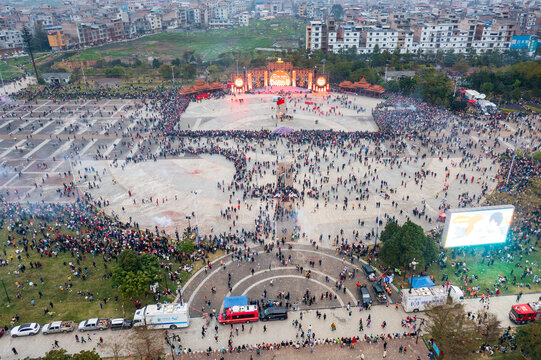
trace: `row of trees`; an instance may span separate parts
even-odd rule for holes
[[[534,98],[541,98],[541,64],[538,62],[531,61],[519,63],[493,71],[489,69],[485,69],[473,73],[467,77],[467,80],[472,87],[490,96],[497,97],[501,97],[504,101]]]

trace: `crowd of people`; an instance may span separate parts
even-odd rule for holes
[[[7,193],[0,196],[0,225],[10,228],[19,237],[11,236],[4,245],[4,255],[0,262],[11,261],[6,256],[6,249],[23,248],[22,257],[32,249],[44,257],[53,257],[61,253],[70,253],[77,263],[70,267],[72,273],[85,274],[76,261],[89,256],[101,256],[106,264],[115,260],[123,249],[128,248],[138,252],[156,254],[167,268],[170,280],[177,281],[186,264],[202,257],[208,263],[208,255],[220,248],[244,258],[242,249],[249,241],[259,245],[271,234],[272,220],[295,220],[295,210],[283,204],[293,198],[299,204],[314,200],[314,212],[327,206],[346,213],[364,214],[367,200],[392,200],[392,209],[409,202],[409,195],[399,198],[397,189],[415,191],[439,176],[442,209],[449,209],[451,201],[447,195],[450,169],[438,173],[425,168],[413,174],[401,173],[401,185],[393,185],[379,176],[379,168],[388,166],[398,168],[434,157],[439,160],[462,157],[449,166],[460,169],[455,178],[466,185],[479,184],[483,193],[478,193],[472,188],[461,193],[454,202],[461,207],[481,205],[482,197],[492,184],[491,174],[492,166],[498,169],[495,187],[498,191],[523,192],[540,173],[540,162],[527,155],[512,159],[512,151],[502,145],[511,138],[498,133],[507,124],[515,125],[524,120],[515,115],[491,115],[476,122],[469,114],[458,115],[413,98],[391,95],[372,112],[379,131],[298,130],[283,136],[268,130],[180,130],[179,125],[190,100],[174,91],[140,86],[87,89],[81,86],[51,86],[20,91],[18,97],[32,102],[41,97],[63,101],[78,99],[138,99],[137,108],[152,117],[135,136],[125,135],[126,144],[139,139],[138,151],[126,156],[124,164],[175,157],[182,153],[194,155],[206,154],[221,155],[234,164],[235,174],[230,184],[218,183],[219,188],[228,193],[230,201],[221,211],[222,221],[228,224],[229,231],[218,231],[204,235],[201,247],[193,254],[182,254],[160,230],[141,229],[136,221],[121,222],[117,215],[107,216],[103,211],[109,204],[108,199],[94,198],[92,188],[82,194],[82,201],[62,204],[23,204],[6,201]],[[511,234],[513,240],[508,247],[487,250],[487,257],[499,259],[511,254],[518,256],[539,250],[539,211],[532,210],[527,216],[516,218]],[[328,238],[340,254],[349,258],[364,253],[372,260],[377,251],[367,254],[367,241],[375,236],[373,223],[366,228],[359,214],[356,229],[350,235],[342,229],[331,234],[313,234],[313,240]],[[249,154],[262,150],[278,156],[275,144],[285,146],[293,158],[291,177],[292,185],[277,182],[261,184],[255,182],[267,172],[273,173],[277,163],[253,159]],[[430,223],[437,221],[435,216],[428,216],[425,203],[411,204],[411,211],[382,214],[382,218],[370,215],[378,223],[416,217]],[[253,229],[237,225],[242,200],[257,199],[263,201]],[[286,344],[260,345],[260,349],[283,346],[311,346],[318,341],[304,340]],[[76,181],[63,186],[59,193],[75,198]],[[477,276],[467,272],[459,275],[471,287]],[[354,338],[321,340],[322,343],[336,342],[351,345]],[[68,230],[71,234],[49,228],[53,223]],[[229,351],[243,351],[246,347],[230,345]],[[528,118],[533,135],[538,125]],[[155,143],[159,145],[159,153],[149,151]],[[342,96],[336,104],[347,104],[347,99]],[[538,150],[539,144],[534,144],[530,151]],[[513,168],[507,184],[512,161]],[[336,173],[336,181],[330,177]]]

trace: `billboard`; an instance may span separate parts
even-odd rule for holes
[[[449,210],[447,214],[442,240],[445,248],[454,247],[491,244],[494,243],[502,243],[506,241],[507,234],[511,223],[514,211],[514,206],[509,205],[497,206]]]
[[[273,72],[270,76],[269,80],[270,86],[290,86],[291,84],[291,79],[290,75],[286,72],[282,70],[278,70]]]

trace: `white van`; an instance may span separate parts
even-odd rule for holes
[[[188,327],[190,319],[187,304],[155,304],[153,305],[148,305],[136,311],[134,315],[133,322],[133,326],[146,326],[153,329],[172,329]]]

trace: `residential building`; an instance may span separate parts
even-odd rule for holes
[[[59,26],[59,29],[49,29],[47,30],[47,34],[49,45],[52,49],[53,50],[61,50],[66,49],[68,45],[68,41],[66,36],[63,31],[61,26]]]
[[[0,49],[6,49],[19,48],[23,46],[23,41],[22,34],[19,30],[2,29],[0,32]]]

